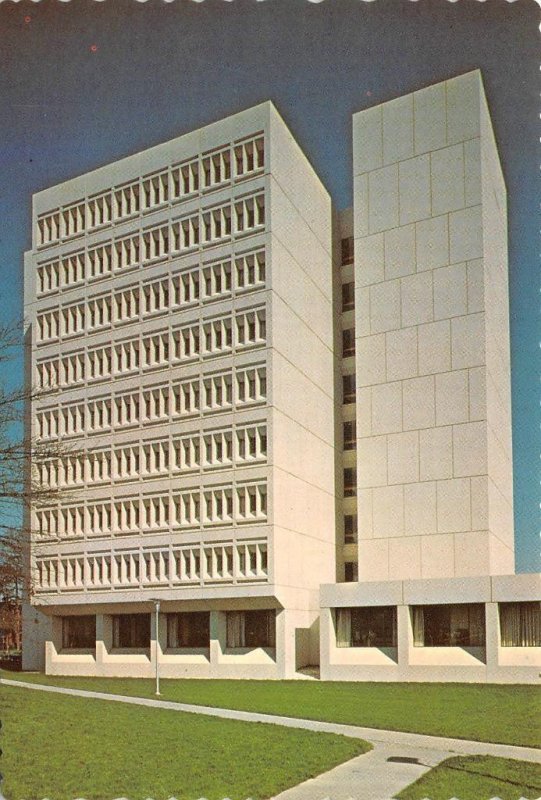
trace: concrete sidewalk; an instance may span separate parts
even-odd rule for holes
[[[443,760],[453,755],[489,755],[541,763],[541,751],[534,748],[480,742],[385,730],[213,707],[147,698],[126,696],[51,686],[1,678],[0,685],[20,687],[27,689],[131,704],[256,723],[273,724],[294,728],[330,733],[366,740],[373,744],[374,749],[278,795],[274,800],[390,800],[393,796]]]
[[[273,800],[390,800],[400,791],[412,783],[446,758],[453,755],[452,751],[414,747],[398,746],[377,742],[369,753],[356,757],[313,779],[308,780],[277,795]]]

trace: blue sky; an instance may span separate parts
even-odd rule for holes
[[[540,453],[538,211],[539,182],[538,103],[538,6],[531,0],[450,3],[445,0],[375,0],[330,0],[316,5],[303,0],[216,0],[137,3],[133,0],[77,0],[0,3],[0,307],[0,322],[22,315],[22,253],[30,244],[30,197],[33,192],[192,129],[263,100],[272,98],[340,208],[351,205],[351,113],[477,67],[482,71],[509,193],[509,249],[517,570],[539,570],[540,490]],[[0,380],[14,383],[23,371],[20,358],[4,368]]]

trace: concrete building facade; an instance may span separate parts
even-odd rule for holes
[[[514,575],[509,332],[505,187],[479,72],[473,72],[356,114],[353,119],[354,208],[335,215],[329,195],[270,102],[34,195],[33,248],[25,258],[25,310],[31,354],[28,376],[42,392],[29,412],[29,434],[52,449],[40,475],[44,484],[62,489],[54,504],[34,509],[30,518],[33,595],[25,610],[24,668],[44,667],[50,674],[152,675],[157,662],[164,677],[294,678],[304,666],[320,664],[323,680],[392,680],[535,681],[541,665],[540,576]]]

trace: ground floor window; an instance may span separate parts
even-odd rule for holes
[[[185,612],[181,613],[167,614],[167,644],[168,648],[208,648],[210,639],[210,612]]]
[[[228,648],[259,647],[275,647],[275,624],[276,616],[274,610],[254,610],[252,611],[233,611],[227,612],[227,633],[226,642]]]
[[[95,647],[96,639],[96,617],[93,615],[84,616],[62,617],[62,649],[90,649]]]
[[[505,647],[541,647],[541,602],[515,602],[513,603],[500,603],[499,608],[500,617],[501,645]]]
[[[479,646],[485,646],[485,609],[483,604],[456,604],[452,605],[426,605],[413,607],[413,631],[414,645],[420,647]]]
[[[396,647],[396,624],[397,616],[396,607],[381,607],[364,607],[342,608],[336,609],[336,642],[338,647]]]
[[[113,648],[126,648],[141,649],[150,647],[150,614],[126,614],[113,616]]]

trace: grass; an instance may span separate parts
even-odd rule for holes
[[[3,793],[11,800],[72,800],[77,797],[95,800],[125,797],[135,800],[176,798],[186,800],[204,797],[209,800],[267,798],[370,749],[369,743],[336,735],[291,729],[270,725],[241,722],[91,699],[51,694],[3,685],[1,692]]]
[[[180,679],[161,681],[162,699],[219,707],[253,711],[363,726],[491,742],[537,747],[541,747],[541,708],[539,687],[527,685],[498,685],[414,683],[362,683],[299,681],[187,680]],[[153,697],[154,681],[145,679],[70,678],[47,676],[34,673],[3,673],[3,676],[29,681],[135,696]]]
[[[450,757],[398,794],[399,800],[423,800],[427,798],[434,800],[448,800],[452,797],[457,797],[461,800],[489,800],[496,797],[506,800],[518,800],[523,797],[533,800],[541,795],[541,765],[527,762],[488,756]]]

